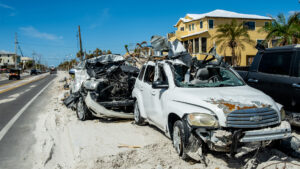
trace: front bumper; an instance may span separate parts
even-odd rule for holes
[[[272,140],[283,139],[291,137],[291,128],[290,124],[286,121],[282,121],[280,125],[276,127],[268,128],[261,129],[257,130],[244,131],[242,135],[244,136],[238,140],[241,142],[250,142],[267,141]]]

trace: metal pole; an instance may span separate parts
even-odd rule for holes
[[[82,44],[81,35],[80,26],[78,26],[79,37],[80,49],[80,59],[82,62],[83,59],[82,53],[83,54],[82,48]]]
[[[15,33],[15,69],[17,69],[17,52],[18,46],[17,33]]]

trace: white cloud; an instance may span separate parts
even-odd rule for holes
[[[288,12],[290,16],[291,15],[292,15],[297,12],[300,12],[300,11],[290,11]]]
[[[0,2],[0,7],[2,8],[11,9],[9,10],[14,10],[14,8],[8,5],[1,3]]]
[[[52,34],[38,31],[38,30],[31,26],[27,26],[29,27],[22,27],[19,29],[23,32],[22,33],[28,36],[41,39],[52,40],[59,40],[64,38],[61,36],[59,36]]]
[[[10,12],[9,16],[11,16],[12,17],[16,15],[16,11],[14,7],[4,4],[0,2],[0,8],[8,9]]]

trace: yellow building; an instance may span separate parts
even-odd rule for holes
[[[216,40],[212,38],[217,34],[216,32],[218,25],[222,24],[229,23],[234,19],[239,23],[243,23],[248,28],[249,34],[251,39],[258,43],[265,39],[266,33],[262,31],[259,31],[264,25],[269,23],[272,19],[269,17],[261,16],[257,15],[243,14],[222,10],[214,10],[214,11],[202,14],[187,14],[184,18],[180,18],[174,27],[178,28],[177,29],[174,34],[169,34],[168,37],[170,41],[177,39],[183,42],[183,43],[187,50],[190,45],[190,50],[193,56],[197,56],[199,59],[203,59],[205,55],[199,53],[206,53],[214,44]],[[257,52],[255,45],[245,44],[245,50],[236,50],[236,55],[240,57],[240,61],[239,65],[243,66],[251,64],[252,61]],[[225,60],[229,62],[231,61],[231,51],[228,47],[225,51],[221,51],[219,47],[217,47],[217,54],[225,56]]]

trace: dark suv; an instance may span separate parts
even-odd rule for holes
[[[264,50],[260,50],[255,57],[253,62],[248,71],[237,71],[249,85],[258,89],[262,91],[273,98],[277,102],[284,105],[286,111],[291,123],[294,125],[300,126],[300,44],[296,45],[292,45],[281,47],[269,48]]]

